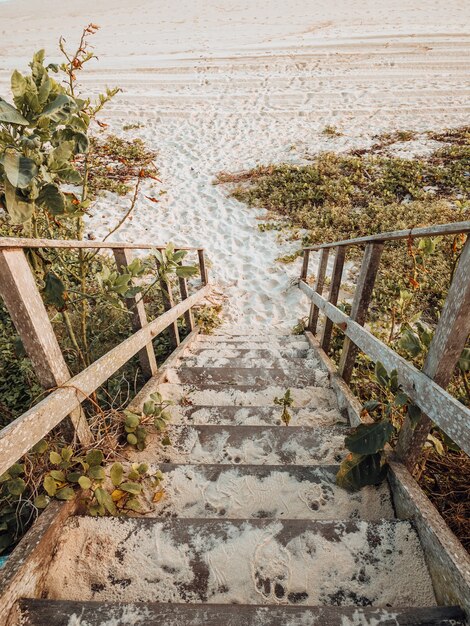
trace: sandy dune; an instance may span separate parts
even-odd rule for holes
[[[94,42],[101,61],[83,79],[84,88],[95,92],[106,84],[123,86],[124,91],[108,109],[111,131],[144,138],[158,153],[164,189],[168,192],[157,206],[143,196],[132,221],[118,232],[115,238],[164,242],[169,239],[181,244],[205,244],[213,265],[212,274],[230,295],[227,313],[229,323],[290,327],[308,309],[299,291],[290,284],[299,271],[299,265],[286,266],[275,262],[276,257],[295,249],[295,243],[277,244],[275,233],[262,233],[256,228],[260,214],[227,197],[225,190],[212,184],[219,170],[233,171],[272,161],[302,162],[304,155],[326,149],[343,150],[354,145],[368,145],[373,134],[396,129],[429,130],[469,122],[470,9],[464,0],[397,1],[393,3],[343,0],[327,3],[286,0],[266,3],[245,0],[107,1],[11,0],[0,4],[0,94],[8,99],[8,78],[11,67],[24,67],[31,52],[43,45],[53,57],[60,32],[74,42],[82,25],[92,20],[102,26]],[[100,236],[115,224],[128,202],[102,199],[90,220],[90,229]],[[335,124],[345,135],[329,139],[320,133],[327,124]],[[141,127],[126,133],[121,127],[128,122],[142,123]],[[425,143],[418,141],[404,151],[426,149]]]

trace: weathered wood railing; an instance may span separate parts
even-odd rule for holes
[[[81,405],[95,390],[135,355],[139,355],[142,372],[147,379],[158,372],[152,341],[156,336],[169,327],[173,329],[172,336],[175,348],[179,343],[177,319],[184,316],[190,332],[195,328],[191,308],[202,301],[210,290],[203,248],[176,247],[185,250],[197,252],[202,286],[193,294],[189,296],[186,278],[179,278],[181,301],[176,305],[173,300],[171,286],[164,284],[168,295],[164,303],[165,313],[151,322],[147,321],[143,300],[138,297],[127,299],[134,333],[128,338],[75,376],[71,377],[25,254],[24,250],[33,248],[106,249],[113,251],[119,272],[123,272],[132,259],[131,250],[165,250],[164,246],[157,246],[149,244],[84,241],[0,238],[0,292],[41,384],[45,390],[53,390],[44,399],[0,431],[0,475],[57,425],[69,416],[77,437],[82,444],[92,444],[92,436]]]
[[[464,348],[470,332],[470,240],[468,236],[461,253],[422,371],[418,369],[377,338],[364,327],[383,248],[387,242],[412,238],[464,234],[470,233],[470,221],[386,233],[309,247],[304,249],[303,263],[299,286],[311,301],[307,330],[316,335],[319,313],[326,315],[319,342],[325,352],[329,351],[333,325],[337,325],[345,334],[338,372],[346,382],[350,382],[358,349],[376,362],[381,361],[389,372],[395,368],[398,372],[400,384],[411,399],[422,411],[422,417],[414,428],[407,417],[400,434],[396,454],[410,469],[414,466],[428,435],[433,421],[462,449],[470,455],[470,410],[449,394],[445,389],[449,383],[458,360]],[[366,245],[349,316],[337,307],[347,248],[354,245]],[[315,283],[313,288],[307,284],[310,253],[319,250],[320,255]],[[322,296],[328,264],[328,259],[331,248],[335,255],[328,298]]]

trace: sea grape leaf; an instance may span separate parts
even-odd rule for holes
[[[367,485],[376,485],[381,483],[385,477],[389,466],[383,462],[382,454],[378,453],[371,455],[363,455],[351,453],[344,459],[336,476],[336,481],[339,486],[349,491],[357,491]]]
[[[369,455],[374,454],[383,449],[385,445],[391,438],[394,432],[394,426],[387,420],[382,420],[371,424],[362,424],[355,428],[345,439],[345,444],[348,450],[356,454]]]

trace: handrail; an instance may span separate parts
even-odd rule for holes
[[[322,249],[332,248],[340,246],[358,245],[366,243],[390,241],[404,239],[419,237],[440,236],[453,234],[470,233],[470,221],[465,221],[425,227],[412,228],[404,230],[381,233],[373,235],[361,237],[305,247],[302,249],[305,251],[318,251]]]
[[[406,417],[396,448],[397,455],[410,469],[414,467],[431,427],[433,421],[470,456],[470,410],[445,391],[470,333],[470,236],[466,240],[452,278],[452,282],[422,370],[418,370],[363,327],[365,322],[384,245],[390,241],[419,237],[465,234],[470,233],[470,221],[455,223],[384,233],[305,248],[299,286],[311,301],[309,320],[307,330],[316,335],[318,317],[320,310],[326,317],[320,341],[321,348],[326,352],[330,349],[332,325],[338,325],[345,336],[338,368],[339,375],[349,384],[358,350],[362,351],[374,361],[381,361],[388,371],[397,369],[400,384],[414,403],[420,407],[423,413],[416,426]],[[337,307],[347,246],[366,244],[349,317]],[[315,285],[312,289],[307,282],[310,252],[320,250],[320,256]],[[322,294],[331,248],[335,255],[328,300]]]
[[[102,384],[147,344],[193,306],[203,300],[210,291],[211,286],[207,285],[157,318],[112,349],[81,372],[61,385],[44,399],[5,427],[0,432],[0,475],[30,449],[85,400]]]
[[[63,240],[47,240],[0,238],[0,295],[3,299],[40,382],[44,389],[51,392],[46,398],[20,416],[0,431],[0,475],[57,425],[68,416],[78,439],[83,445],[93,444],[93,437],[80,404],[131,358],[138,353],[144,378],[149,378],[158,372],[152,340],[169,326],[174,349],[180,344],[177,320],[184,315],[189,330],[193,332],[194,324],[191,309],[208,295],[211,288],[208,283],[208,275],[203,248],[175,248],[197,251],[200,270],[201,285],[194,294],[189,295],[187,281],[183,276],[178,279],[181,297],[181,302],[174,304],[171,284],[162,279],[164,313],[149,323],[147,319],[142,298],[132,297],[125,300],[131,315],[133,334],[78,374],[72,378],[60,348],[47,312],[25,253],[24,249],[52,247],[59,248],[107,248],[113,251],[118,272],[124,273],[132,261],[131,249],[166,249],[162,247],[143,244]]]
[[[7,237],[0,237],[0,248],[48,248],[109,249],[113,250],[122,249],[140,249],[144,250],[151,249],[164,250],[166,246],[147,243],[137,243],[104,241],[86,240],[62,240],[21,238]],[[200,251],[205,249],[201,247],[175,246],[175,250]]]

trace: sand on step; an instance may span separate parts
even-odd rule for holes
[[[46,597],[89,600],[113,600],[170,602],[323,605],[346,606],[434,606],[435,600],[432,585],[416,533],[408,521],[383,521],[379,522],[353,521],[328,522],[301,520],[277,521],[263,520],[239,521],[127,519],[83,517],[70,519],[66,524],[45,583]]]

